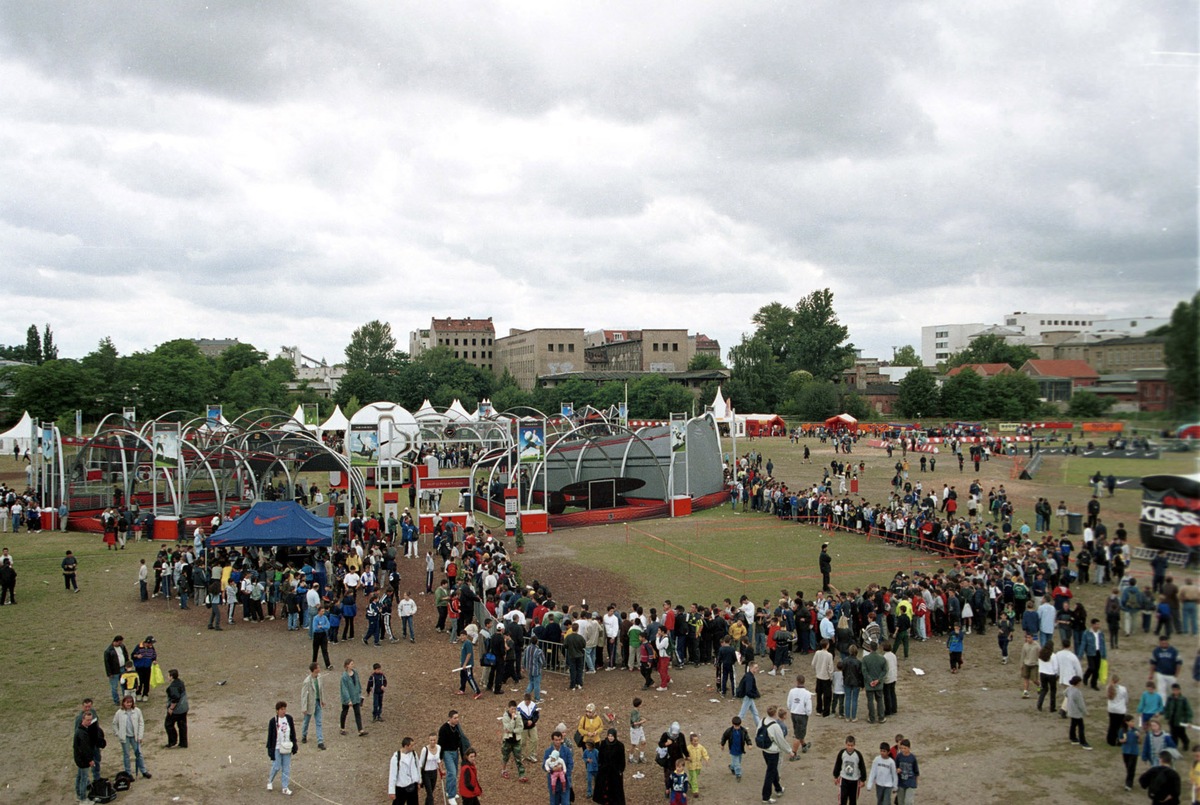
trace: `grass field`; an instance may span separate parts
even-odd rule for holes
[[[1193,453],[1164,453],[1158,460],[1136,459],[1090,459],[1074,456],[1060,457],[1061,471],[1057,481],[1063,484],[1076,487],[1086,486],[1097,471],[1105,475],[1111,474],[1117,477],[1137,477],[1153,474],[1188,474],[1195,473],[1200,462],[1200,455]]]

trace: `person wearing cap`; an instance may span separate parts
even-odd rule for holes
[[[150,688],[150,681],[152,669],[158,659],[155,646],[155,637],[148,636],[132,651],[132,658],[139,680],[137,695],[140,701],[147,701]]]

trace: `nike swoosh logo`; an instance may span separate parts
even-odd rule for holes
[[[274,517],[264,518],[256,516],[253,521],[256,526],[261,526],[280,519],[283,519],[287,515],[279,515]]]
[[[318,544],[324,540],[321,539],[306,539],[306,545],[314,545]]]

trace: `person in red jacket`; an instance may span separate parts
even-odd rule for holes
[[[458,792],[462,798],[463,805],[479,805],[482,789],[479,780],[477,768],[475,764],[476,758],[476,752],[473,748],[467,750],[465,757],[459,771]]]

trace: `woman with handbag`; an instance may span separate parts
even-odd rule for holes
[[[267,785],[267,790],[272,792],[275,776],[281,773],[282,794],[290,796],[292,792],[289,787],[292,755],[298,751],[295,739],[295,728],[293,718],[287,712],[287,702],[279,701],[276,705],[276,715],[268,724],[267,751],[272,763]]]

